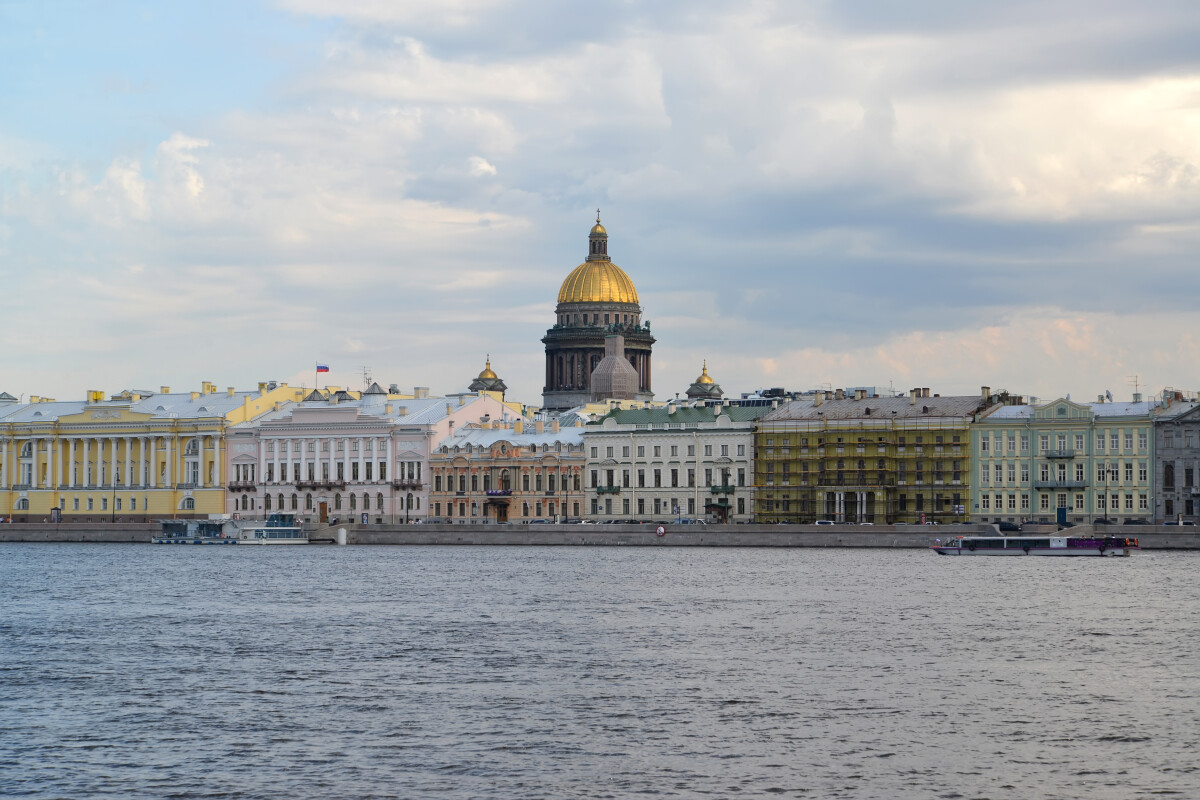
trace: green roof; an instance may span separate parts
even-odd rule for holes
[[[678,406],[672,415],[665,407],[634,409],[614,409],[588,426],[600,425],[607,419],[612,418],[618,424],[711,423],[718,418],[711,406],[696,407]],[[726,416],[733,422],[748,422],[757,420],[772,410],[770,406],[749,406],[731,405],[720,407],[721,415]]]

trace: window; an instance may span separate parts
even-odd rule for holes
[[[622,447],[622,458],[626,458],[630,457],[630,446],[627,445]]]
[[[985,493],[981,495],[982,510],[987,511],[991,509],[990,500],[990,495]]]
[[[1145,451],[1147,448],[1147,432],[1139,432],[1138,437],[1138,447],[1139,451]]]
[[[1104,433],[1098,433],[1096,439],[1096,451],[1102,451],[1105,449],[1105,445],[1106,439]]]
[[[678,456],[678,445],[670,445],[670,456],[674,458]]]
[[[657,446],[653,446],[653,457],[661,457],[661,446],[655,445]]]
[[[1102,494],[1099,494],[1096,499],[1096,506],[1097,510],[1101,511],[1105,511],[1107,507],[1106,499],[1106,495]]]
[[[1148,498],[1147,494],[1141,493],[1139,496],[1139,501],[1138,508],[1143,511],[1148,510]]]
[[[1049,448],[1049,436],[1044,434],[1039,436],[1039,447],[1042,452],[1046,452]]]
[[[1134,507],[1134,496],[1131,494],[1125,494],[1125,510],[1132,511]]]
[[[1083,482],[1085,479],[1085,465],[1081,462],[1075,464],[1075,482]]]
[[[1030,507],[1029,496],[1028,494],[1021,494],[1021,503],[1020,507],[1022,511],[1028,511]]]
[[[614,448],[610,446],[606,448],[606,458],[613,458],[614,454]]]
[[[1045,494],[1039,495],[1039,505],[1040,509],[1044,511],[1049,510],[1049,495]]]
[[[1029,453],[1030,438],[1028,434],[1022,434],[1020,438],[1021,442],[1021,453]]]
[[[661,488],[662,485],[661,480],[661,469],[653,469],[653,484],[654,488]]]
[[[740,443],[737,447],[737,455],[741,457],[745,457],[745,445]]]
[[[1138,475],[1138,479],[1139,483],[1145,483],[1147,480],[1147,462],[1142,461],[1139,462]]]
[[[1029,467],[1028,463],[1022,462],[1020,465],[1020,479],[1022,483],[1028,483],[1030,474]]]
[[[1084,447],[1084,435],[1080,433],[1076,433],[1074,436],[1074,449],[1077,451],[1083,451]]]
[[[1010,453],[1016,453],[1016,438],[1015,434],[1009,434],[1007,437],[1007,451]]]
[[[990,450],[990,434],[986,433],[982,433],[980,441],[980,453],[988,453]],[[903,437],[900,441],[903,442]]]
[[[1125,462],[1124,469],[1124,476],[1125,482],[1129,483],[1133,482],[1133,462]]]
[[[705,445],[704,450],[704,455],[707,457],[711,457],[713,453],[712,449],[712,445]]]
[[[1125,449],[1130,452],[1133,448],[1133,433],[1126,433],[1124,436]]]
[[[1113,432],[1110,436],[1110,448],[1115,451],[1119,449],[1119,433]]]
[[[637,446],[637,456],[640,458],[645,456],[645,446]]]
[[[687,456],[691,457],[695,456],[695,447],[694,443],[687,446]]]
[[[1075,497],[1075,503],[1074,507],[1076,511],[1084,512],[1084,495],[1078,493]]]
[[[598,458],[598,447],[592,446],[590,449],[590,454],[592,459]]]

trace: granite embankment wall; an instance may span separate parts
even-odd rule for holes
[[[821,526],[805,525],[665,526],[665,536],[656,535],[656,525],[346,525],[309,527],[314,540],[336,541],[339,531],[345,530],[347,545],[396,545],[687,546],[806,547],[885,547],[918,548],[930,546],[935,539],[967,534],[994,534],[993,526],[961,525],[940,527],[902,526]],[[160,527],[155,524],[137,523],[89,524],[14,523],[0,525],[0,542],[67,542],[148,543]],[[1144,549],[1200,549],[1200,532],[1194,533],[1172,526],[1110,526],[1094,532],[1089,526],[1079,526],[1066,533],[1073,536],[1101,535],[1136,536]],[[1024,533],[1051,535],[1057,531],[1053,525]]]

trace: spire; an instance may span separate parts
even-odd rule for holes
[[[598,207],[596,224],[592,228],[589,235],[589,253],[587,257],[587,261],[610,261],[607,249],[607,242],[608,236],[605,227],[601,224],[600,217],[600,210]]]

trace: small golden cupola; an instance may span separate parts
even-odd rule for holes
[[[703,400],[719,399],[723,398],[723,391],[721,388],[707,372],[707,365],[706,360],[703,363],[702,373],[687,390],[687,398],[694,400],[698,399]]]
[[[468,390],[474,392],[488,392],[499,395],[499,399],[503,400],[503,396],[507,389],[506,385],[492,369],[490,362],[490,354],[487,355],[484,368],[473,382],[469,385]]]

